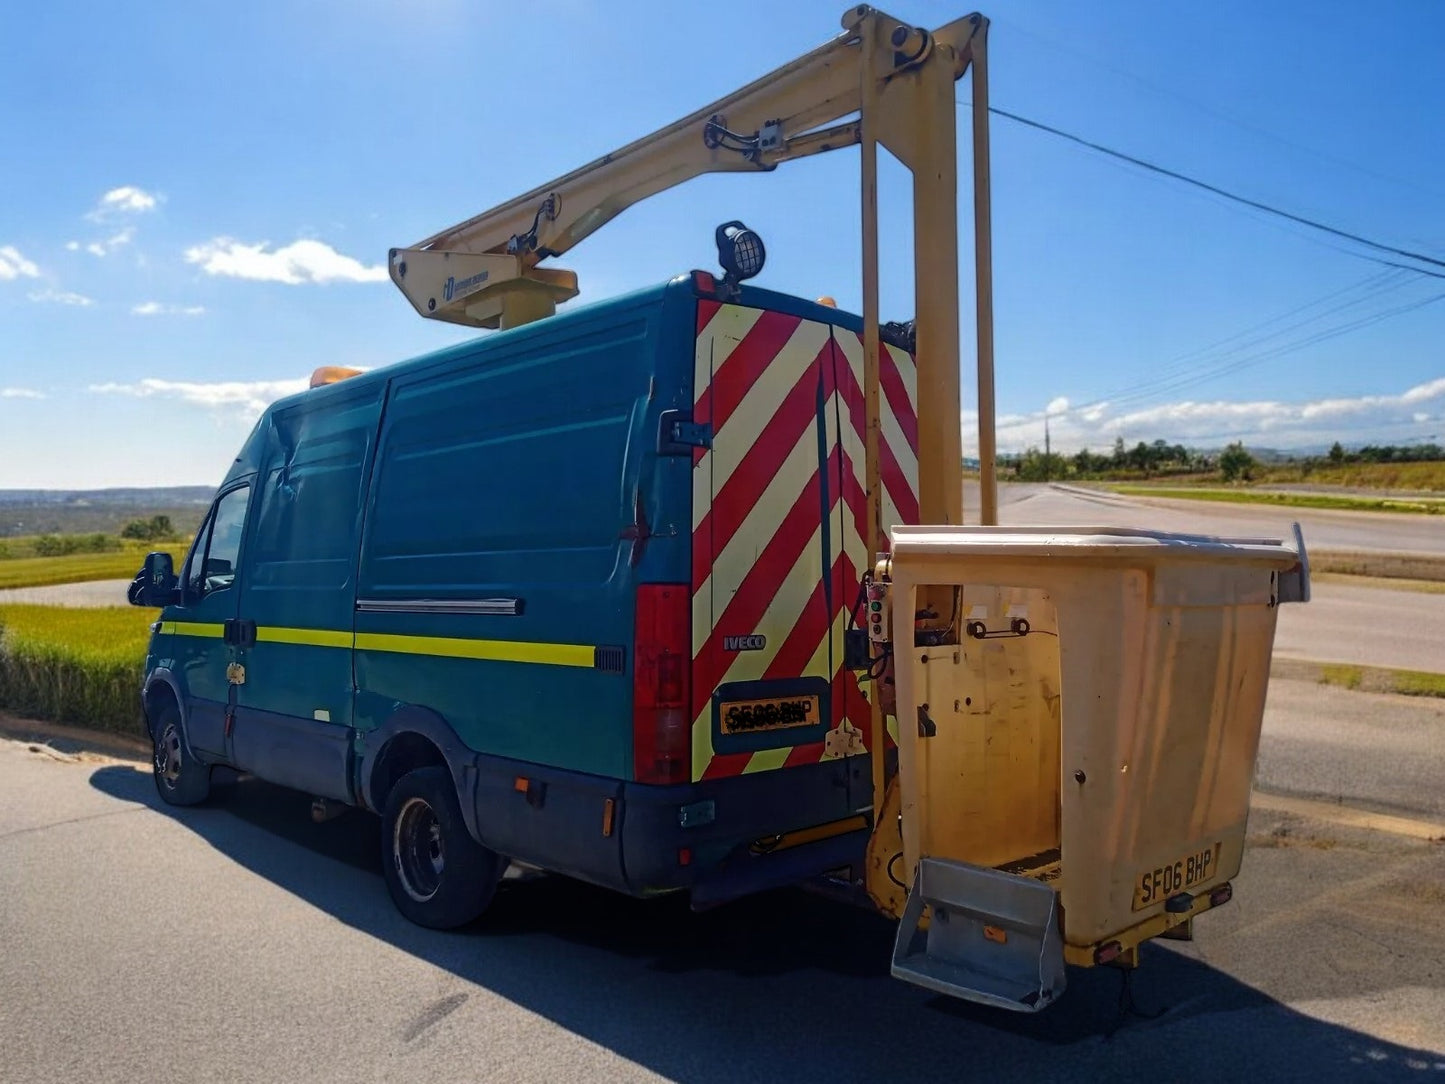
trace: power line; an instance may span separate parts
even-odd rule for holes
[[[1405,284],[1396,278],[1400,272],[1384,272],[1301,305],[1206,346],[1175,357],[1154,371],[1153,377],[1056,412],[1055,416],[1075,415],[1105,406],[1119,406],[1190,387],[1284,355],[1445,297],[1435,294],[1425,300],[1355,318],[1287,342],[1269,346],[1272,341],[1375,300]],[[1270,332],[1265,329],[1350,294],[1359,294],[1351,300],[1336,303],[1327,312],[1288,322]],[[1037,415],[1000,425],[1000,429],[1020,427],[1038,422]],[[1194,366],[1184,363],[1199,358]]]
[[[1048,47],[1074,56],[1088,64],[1129,80],[1158,94],[1175,99],[1251,134],[1271,140],[1297,151],[1374,178],[1413,189],[1420,192],[1439,197],[1445,194],[1410,180],[1377,171],[1352,160],[1333,155],[1314,147],[1299,143],[1280,134],[1244,120],[1220,108],[1148,79],[1102,59],[1095,50],[1077,48],[1015,23],[1007,22],[994,16],[990,20],[996,25],[1034,39]]]
[[[1068,141],[1146,170],[1184,183],[1237,203],[1379,251],[1428,264],[1445,270],[1445,261],[1419,252],[1390,245],[1238,194],[1180,172],[1114,149],[1058,128],[991,105],[990,113]],[[1413,267],[1404,268],[1433,277],[1445,278],[1445,274]]]
[[[1214,368],[1145,385],[1133,392],[1096,400],[1050,413],[1054,417],[1073,415],[1108,406],[1116,407],[1181,391],[1283,356],[1376,323],[1388,318],[1445,300],[1445,293],[1439,293],[1389,309],[1368,315],[1316,332],[1302,339],[1228,361]],[[1019,428],[1039,422],[1039,417],[1033,416],[998,425],[999,430]]]

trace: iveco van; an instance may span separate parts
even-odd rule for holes
[[[451,928],[479,915],[511,861],[638,895],[687,890],[697,906],[860,864],[871,805],[866,702],[843,654],[866,566],[861,320],[830,307],[697,274],[365,374],[318,373],[312,387],[267,409],[232,465],[181,569],[153,554],[132,592],[133,602],[161,606],[142,686],[160,795],[175,805],[205,800],[216,765],[380,814],[385,878],[399,909],[419,924]],[[881,350],[882,524],[918,520],[915,364],[906,338]]]

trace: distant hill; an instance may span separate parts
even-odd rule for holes
[[[187,534],[195,530],[214,496],[214,486],[179,486],[150,488],[121,488],[94,490],[0,490],[0,538],[24,535],[88,533],[117,533],[130,521],[160,514],[169,515],[176,530]]]

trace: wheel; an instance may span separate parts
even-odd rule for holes
[[[452,929],[473,921],[486,909],[496,890],[503,864],[500,856],[475,841],[468,832],[449,770],[441,766],[412,770],[396,783],[387,799],[382,821],[383,867],[387,886],[398,909],[410,920],[429,929]]]
[[[154,738],[153,773],[159,796],[169,804],[179,806],[194,805],[204,801],[210,793],[210,767],[196,759],[186,743],[178,707],[168,697],[158,709],[152,725]]]

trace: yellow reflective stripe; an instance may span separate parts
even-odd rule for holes
[[[775,770],[784,766],[787,758],[793,751],[793,747],[784,747],[780,748],[767,749],[754,752],[744,768],[742,774]]]
[[[595,648],[587,645],[559,644],[515,641],[479,640],[390,634],[358,633],[355,639],[356,649],[445,657],[594,668]]]
[[[163,622],[160,631],[164,634],[169,634],[213,638],[222,638],[224,629],[222,623],[206,623],[184,622]]]
[[[354,633],[340,630],[275,627],[257,627],[256,634],[258,643],[270,643],[382,651],[418,655],[591,668],[595,666],[595,648],[589,645],[560,644],[519,641],[480,640],[393,634]],[[164,634],[222,638],[224,625],[218,623],[162,622],[160,631]]]
[[[256,633],[258,643],[277,643],[351,649],[354,638],[352,632],[334,630],[273,627],[258,627]]]

